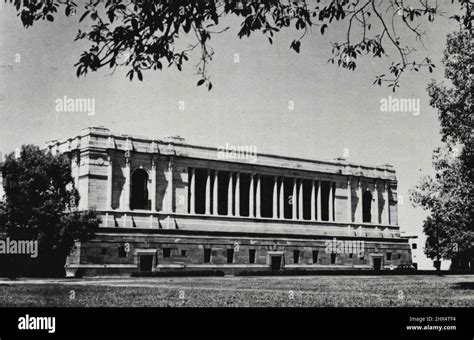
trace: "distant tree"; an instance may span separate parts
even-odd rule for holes
[[[432,81],[427,89],[431,98],[430,104],[438,110],[441,129],[442,139],[444,146],[435,150],[433,157],[433,163],[436,174],[434,178],[425,176],[411,193],[411,199],[414,204],[430,211],[430,216],[424,221],[424,231],[427,236],[427,241],[425,253],[431,258],[452,260],[452,269],[462,269],[473,268],[474,253],[473,249],[474,235],[473,209],[474,205],[473,150],[473,110],[472,83],[474,71],[474,65],[471,44],[471,33],[467,30],[462,30],[448,36],[447,45],[443,62],[445,69],[445,77],[452,82],[449,86]]]
[[[3,170],[4,185],[6,200],[0,206],[0,232],[14,240],[38,240],[38,260],[30,261],[26,274],[35,275],[58,276],[64,275],[64,267],[66,258],[74,246],[75,241],[84,241],[92,238],[100,222],[94,211],[78,211],[76,207],[79,200],[79,193],[74,187],[70,164],[66,156],[47,153],[32,145],[27,145],[22,147],[19,159],[13,154],[7,155]],[[13,257],[19,260],[14,264],[19,268],[25,267],[25,263],[20,263],[24,257]]]
[[[274,34],[293,25],[301,34],[291,43],[290,48],[299,53],[302,39],[315,28],[322,34],[335,25],[341,26],[347,31],[341,41],[332,43],[332,56],[329,61],[349,70],[355,70],[357,59],[364,55],[381,58],[392,48],[398,55],[393,58],[387,74],[377,76],[374,83],[380,85],[385,82],[395,90],[399,85],[399,79],[405,71],[417,71],[422,67],[432,71],[434,65],[428,57],[418,61],[410,59],[410,54],[416,49],[402,40],[401,31],[409,31],[420,41],[423,34],[421,28],[423,21],[431,22],[441,14],[436,1],[424,0],[415,1],[403,0],[296,0],[292,1],[266,0],[132,0],[128,1],[106,0],[88,0],[78,4],[71,0],[6,0],[14,5],[25,27],[29,27],[39,20],[53,21],[58,11],[63,9],[66,16],[80,15],[79,23],[88,17],[92,24],[87,32],[79,31],[75,40],[88,40],[91,44],[89,50],[82,53],[77,64],[77,76],[108,66],[114,70],[121,65],[129,69],[127,76],[132,80],[134,76],[142,81],[144,70],[160,70],[167,64],[181,70],[183,62],[187,61],[190,52],[199,47],[200,60],[196,67],[200,78],[196,85],[206,84],[209,90],[213,87],[207,71],[207,64],[212,59],[213,51],[209,44],[212,35],[226,31],[228,27],[218,28],[221,18],[232,15],[243,18],[238,35],[240,39],[259,31],[268,37],[269,43],[273,43]],[[460,12],[452,17],[460,22],[462,26],[468,29],[472,27],[471,18],[472,0],[450,0],[459,4],[453,8]],[[195,37],[195,42],[186,47],[178,47],[180,38],[190,34]]]

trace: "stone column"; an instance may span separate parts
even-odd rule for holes
[[[257,175],[257,179],[256,196],[256,216],[257,218],[261,218],[261,180],[260,175]]]
[[[124,209],[126,210],[130,210],[130,201],[131,177],[131,173],[130,158],[126,156],[125,161],[125,182],[124,186],[125,190],[124,195]]]
[[[299,220],[303,220],[303,179],[299,179],[299,183],[298,198],[298,218]]]
[[[168,209],[169,213],[174,211],[174,182],[174,175],[173,177],[174,167],[173,160],[171,157],[168,164],[169,181],[168,184],[169,189],[168,202]]]
[[[228,191],[228,207],[227,214],[228,216],[232,216],[234,214],[232,213],[233,207],[233,187],[232,189],[233,181],[233,173],[231,172],[229,172]]]
[[[238,171],[236,174],[236,178],[235,197],[235,216],[240,216],[240,174]]]
[[[316,219],[315,208],[316,200],[315,181],[316,180],[312,180],[311,183],[311,221],[315,221]]]
[[[211,184],[210,169],[207,169],[206,185],[205,200],[205,213],[206,215],[210,215],[211,203],[211,193],[210,188]]]
[[[362,187],[362,183],[360,179],[359,178],[357,189],[358,204],[356,210],[356,215],[355,222],[360,223],[362,223],[362,218],[363,202]]]
[[[329,182],[329,221],[334,221],[334,195],[333,182]]]
[[[387,182],[384,186],[384,193],[385,207],[383,217],[384,215],[384,223],[386,224],[390,224],[390,207],[389,192],[390,188]]]
[[[379,204],[378,189],[378,185],[376,181],[374,184],[373,198],[374,196],[374,215],[373,213],[374,218],[373,223],[378,224],[380,223],[379,218]]]
[[[352,223],[352,192],[351,179],[352,178],[348,177],[347,184],[347,193],[348,201],[347,199],[348,204],[347,209],[348,217],[347,219],[349,223]]]
[[[317,198],[317,219],[318,221],[322,221],[322,216],[321,199],[321,180],[318,180]]]
[[[76,162],[76,166],[75,181],[76,189],[79,190],[79,186],[80,172],[80,150],[78,150],[77,153],[75,161]]]
[[[194,168],[190,168],[191,171],[190,172],[191,179],[190,180],[190,191],[189,189],[190,195],[190,214],[195,214],[195,170]]]
[[[278,218],[278,177],[276,176],[274,176],[273,195],[273,207],[272,212],[273,210],[272,217],[274,218]]]
[[[106,206],[106,210],[111,209],[112,209],[112,205],[113,185],[113,158],[112,154],[109,153],[108,157],[107,176],[107,193]]]
[[[280,184],[280,192],[279,213],[279,217],[280,219],[284,219],[284,205],[285,201],[284,192],[284,179],[282,176]]]
[[[293,178],[293,182],[292,201],[292,219],[297,219],[297,193],[296,178]]]
[[[218,215],[218,170],[216,170],[214,171],[213,194],[213,215]]]
[[[255,216],[254,213],[254,175],[252,172],[250,175],[250,179],[249,198],[249,217],[253,217]]]
[[[151,210],[152,212],[156,212],[156,162],[154,158],[152,158],[151,175]]]

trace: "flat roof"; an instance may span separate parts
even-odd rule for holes
[[[140,152],[152,153],[150,150],[151,146],[156,147],[156,153],[173,155],[173,153],[168,153],[170,146],[175,155],[184,157],[223,161],[223,162],[244,163],[248,164],[248,161],[244,161],[240,159],[217,159],[216,154],[223,151],[218,147],[212,147],[195,145],[186,143],[184,139],[180,137],[169,137],[162,139],[156,139],[141,136],[115,133],[104,127],[89,127],[82,130],[82,133],[74,137],[64,139],[60,141],[55,140],[47,142],[48,148],[58,147],[60,151],[67,152],[68,150],[64,148],[67,143],[90,136],[98,136],[102,137],[108,141],[112,140],[113,147],[105,144],[105,140],[102,144],[95,143],[93,146],[97,148],[102,148],[122,150],[133,150]],[[341,158],[337,158],[333,160],[321,160],[301,158],[263,153],[256,153],[257,160],[253,165],[260,166],[266,166],[282,168],[290,168],[294,170],[309,171],[368,177],[385,178],[396,181],[395,170],[391,164],[386,164],[375,166],[349,162],[345,159]]]

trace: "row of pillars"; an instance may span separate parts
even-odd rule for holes
[[[218,183],[219,171],[215,170],[212,176],[210,168],[207,171],[205,190],[205,214],[207,215],[218,215]],[[227,202],[228,206],[227,211],[227,216],[241,216],[240,209],[240,172],[235,172],[235,193],[234,190],[234,172],[229,172],[229,177],[227,197]],[[261,218],[261,176],[250,172],[249,207],[249,217]],[[272,218],[284,219],[284,182],[283,177],[274,176],[273,181],[273,193]],[[292,213],[292,219],[299,220],[303,220],[303,179],[299,179],[293,178],[292,201],[291,199]],[[321,181],[317,180],[311,180],[311,221],[321,221]],[[195,168],[190,168],[190,207],[189,212],[195,215],[195,195],[196,191]],[[335,216],[334,209],[334,185],[330,181],[329,198],[329,221],[334,221]],[[211,213],[211,180],[213,184],[212,214]],[[316,201],[318,214],[316,212]],[[235,203],[235,214],[234,211],[234,201]],[[277,189],[280,185],[280,190]]]
[[[261,218],[261,176],[250,172],[249,209],[249,216]],[[240,172],[235,172],[235,194],[233,189],[234,173],[229,171],[228,196],[228,215],[240,216]],[[208,168],[206,181],[205,210],[205,215],[211,215],[211,179],[213,183],[213,190],[212,215],[218,215],[218,181],[219,171],[215,170],[212,177]],[[379,185],[375,183],[372,194],[374,203],[375,219],[372,223],[390,224],[390,214],[388,206],[389,198],[389,189],[388,184],[383,184],[383,197],[385,204],[383,213],[379,216]],[[274,176],[273,187],[273,218],[284,219],[284,177]],[[303,179],[293,178],[293,185],[291,207],[292,205],[292,219],[303,220]],[[362,223],[362,184],[360,179],[357,184],[356,193],[359,200],[360,207],[356,209],[354,219],[352,215],[352,183],[349,178],[347,182],[348,198],[347,211],[348,222]],[[321,221],[321,180],[311,180],[311,206],[310,221]],[[120,205],[121,209],[130,210],[131,169],[130,164],[130,159],[126,156],[125,169],[125,179],[123,200]],[[165,211],[174,212],[173,177],[173,162],[171,158],[168,163],[167,180],[168,184],[167,195],[168,199],[165,204]],[[112,209],[113,181],[113,157],[109,154],[107,173],[107,199],[106,204],[108,209]],[[150,174],[151,180],[151,190],[150,195],[152,212],[156,212],[156,163],[153,158]],[[195,214],[195,169],[190,167],[190,192],[191,196],[189,213]],[[328,206],[329,216],[329,221],[335,221],[334,192],[334,183],[330,181]],[[75,180],[77,189],[79,184],[80,168],[80,157],[77,153]],[[235,201],[235,214],[232,213]],[[315,207],[317,207],[317,215]]]
[[[390,224],[389,193],[389,187],[387,183],[382,186],[383,192],[383,199],[385,203],[383,211],[381,215],[379,213],[379,204],[380,206],[379,197],[379,184],[375,182],[371,193],[372,197],[372,201],[374,202],[374,207],[370,209],[370,210],[375,212],[375,216],[372,216],[370,223],[380,224],[378,223],[386,224]],[[352,213],[352,183],[349,178],[347,182],[348,198],[348,202],[347,206],[348,210],[347,214],[348,216],[348,221],[350,222],[363,223],[363,193],[362,182],[359,180],[357,183],[356,191],[356,195],[359,200],[359,207],[355,211],[355,217],[353,220]]]
[[[130,158],[126,156],[125,161],[124,177],[125,177],[123,200],[120,203],[120,209],[131,210],[130,200],[131,196],[131,172]],[[174,201],[173,167],[174,167],[173,159],[168,160],[168,170],[166,173],[168,185],[167,190],[167,199],[164,206],[166,212],[174,212],[175,208]],[[108,157],[107,178],[107,188],[106,203],[107,209],[113,209],[112,196],[113,198],[113,158],[110,154]],[[150,173],[150,178],[151,182],[149,196],[150,198],[151,212],[156,212],[156,180],[157,176],[156,169],[156,162],[153,158]]]

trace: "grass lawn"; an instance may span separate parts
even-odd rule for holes
[[[87,307],[258,307],[400,307],[439,307],[447,306],[474,307],[474,275],[418,276],[315,276],[293,277],[194,277],[172,278],[94,278],[53,280],[19,279],[15,281],[0,278],[0,307],[40,307],[44,306]]]

